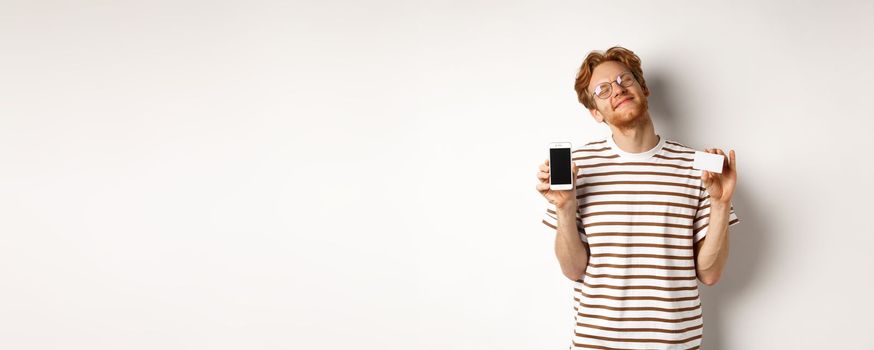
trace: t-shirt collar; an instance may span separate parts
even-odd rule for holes
[[[659,140],[656,146],[649,150],[639,153],[632,153],[623,151],[615,142],[612,135],[607,137],[608,145],[614,152],[620,156],[620,159],[627,160],[645,160],[650,158],[654,155],[661,151],[665,143],[665,139],[658,135]]]

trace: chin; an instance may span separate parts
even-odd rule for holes
[[[628,108],[618,113],[611,118],[610,123],[615,126],[621,128],[634,126],[635,125],[642,121],[644,114],[638,106],[633,108]]]

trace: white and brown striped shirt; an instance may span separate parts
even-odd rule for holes
[[[572,151],[572,158],[580,170],[576,180],[578,203],[577,224],[580,237],[591,255],[584,276],[574,283],[575,328],[571,348],[590,349],[699,349],[703,334],[703,319],[696,275],[693,244],[706,236],[709,220],[709,195],[701,185],[701,171],[692,169],[694,149],[662,138],[654,148],[642,153],[626,153],[616,146],[609,135],[603,140],[589,143]],[[557,226],[555,207],[549,203],[543,221],[554,233]],[[739,220],[732,206],[729,225],[737,224]]]

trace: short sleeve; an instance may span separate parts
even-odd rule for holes
[[[554,234],[557,230],[558,222],[556,209],[555,204],[547,203],[547,207],[545,212],[543,216],[542,223]],[[587,242],[587,238],[585,232],[583,228],[579,210],[576,210],[576,224],[579,236],[582,242]]]
[[[695,217],[693,225],[694,242],[697,243],[707,235],[708,227],[709,227],[710,211],[711,204],[709,194],[703,189],[701,192],[702,197],[699,201],[699,205]],[[730,206],[729,223],[729,227],[734,225],[740,222],[740,220],[736,214],[733,205]]]

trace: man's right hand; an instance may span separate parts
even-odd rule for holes
[[[555,205],[557,209],[568,207],[576,209],[577,204],[576,193],[576,176],[578,169],[575,163],[572,162],[572,178],[573,188],[570,190],[551,190],[549,182],[550,175],[549,158],[544,163],[539,166],[539,171],[537,175],[539,182],[536,188],[549,202]]]

